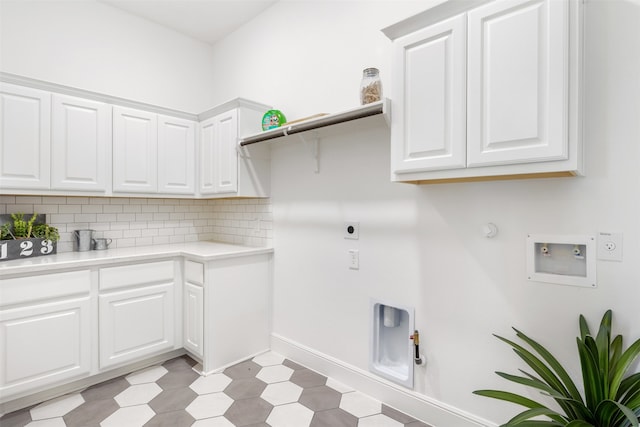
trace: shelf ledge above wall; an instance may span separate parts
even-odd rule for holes
[[[389,123],[390,106],[390,102],[387,98],[383,100],[340,112],[326,115],[272,129],[256,134],[244,137],[239,140],[239,144],[241,147],[290,135],[322,128],[334,125],[364,118],[377,115],[382,115]]]

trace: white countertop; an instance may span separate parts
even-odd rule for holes
[[[184,243],[125,248],[118,248],[103,250],[94,250],[82,252],[69,252],[26,259],[0,262],[0,278],[16,275],[21,275],[63,269],[85,268],[132,261],[140,261],[179,256],[185,256],[200,261],[208,261],[242,256],[272,253],[273,248],[253,247],[217,242],[201,242]]]

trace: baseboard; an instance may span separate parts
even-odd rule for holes
[[[434,427],[497,427],[497,425],[474,415],[397,385],[360,368],[348,364],[277,334],[271,334],[271,350],[320,373],[341,382],[394,408],[426,423]]]

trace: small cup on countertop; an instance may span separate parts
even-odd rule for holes
[[[93,239],[94,246],[94,250],[106,250],[111,243],[113,239],[103,238],[97,238]]]

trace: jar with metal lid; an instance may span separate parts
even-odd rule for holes
[[[378,68],[364,68],[360,88],[360,99],[361,105],[363,105],[382,100],[382,87]]]

